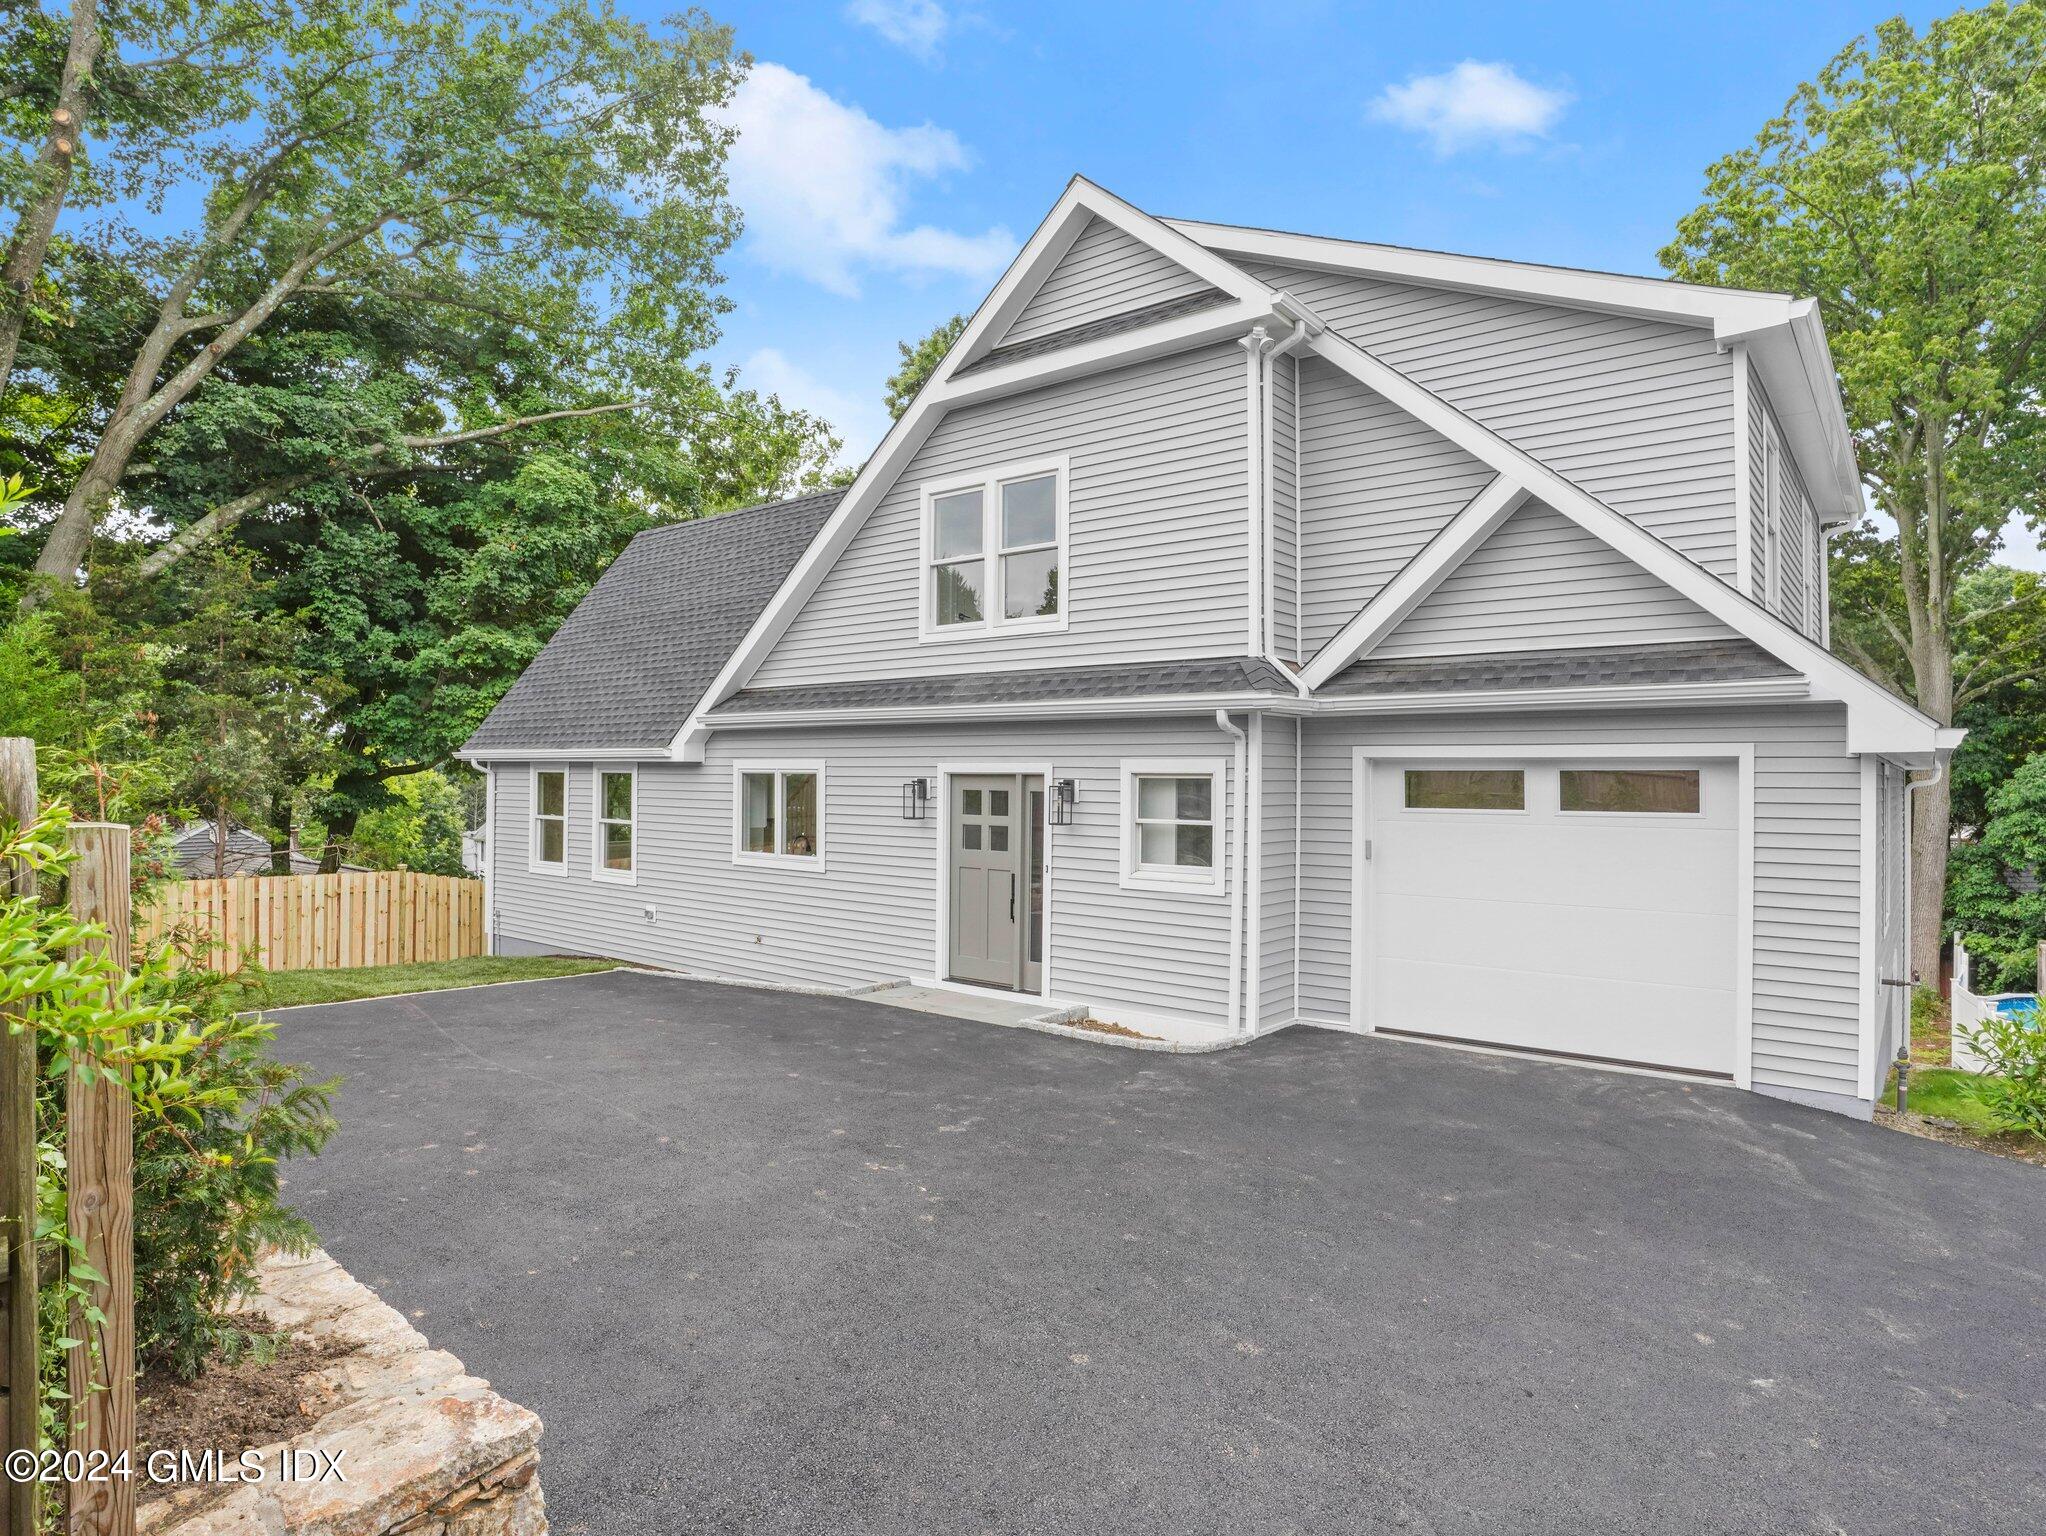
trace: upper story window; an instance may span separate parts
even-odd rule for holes
[[[923,604],[920,631],[925,640],[995,632],[1064,628],[1066,616],[1067,467],[1059,460],[1008,468],[926,487],[923,496]]]
[[[536,870],[563,872],[566,866],[566,774],[564,770],[535,770],[533,777],[532,822],[529,834],[529,865]]]

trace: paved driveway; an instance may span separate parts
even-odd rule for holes
[[[287,1051],[345,1076],[339,1135],[318,1162],[291,1170],[290,1191],[341,1261],[546,1424],[544,1480],[559,1533],[1282,1532],[2024,1532],[2046,1530],[2046,1176],[2037,1170],[1723,1090],[1302,1029],[1204,1058],[1135,1053],[880,1007],[620,973],[301,1010],[281,1017]]]

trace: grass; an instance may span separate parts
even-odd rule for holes
[[[617,968],[615,961],[542,956],[500,957],[480,956],[448,961],[349,969],[266,972],[253,988],[252,1006],[268,1009],[353,1000],[411,992],[439,990],[492,983],[584,974]]]
[[[1985,1080],[1978,1074],[1949,1068],[1934,1068],[1914,1065],[1911,1075],[1907,1109],[1914,1114],[1950,1120],[1976,1134],[1991,1136],[2003,1135],[2006,1129],[1995,1120],[1981,1095]],[[1893,1071],[1883,1102],[1887,1107],[1896,1108],[1896,1085]]]

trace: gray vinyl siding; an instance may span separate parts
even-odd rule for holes
[[[1294,659],[1311,659],[1494,475],[1489,468],[1322,359],[1306,358],[1300,363],[1300,516],[1301,642]]]
[[[1750,367],[1751,487],[1757,512],[1751,528],[1751,595],[1806,636],[1817,641],[1824,631],[1823,590],[1820,568],[1822,553],[1813,501],[1761,382]],[[1775,528],[1779,569],[1774,602],[1770,600],[1768,584],[1768,528]]]
[[[1270,585],[1274,647],[1278,656],[1297,658],[1300,573],[1298,527],[1298,437],[1297,400],[1298,358],[1287,357],[1278,359],[1270,368],[1272,435],[1270,463],[1271,480],[1272,566]]]
[[[1731,358],[1718,352],[1708,329],[1260,263],[1249,266],[1255,277],[1302,299],[1338,331],[1725,579],[1735,576],[1733,378]]]
[[[1372,652],[1377,657],[1428,656],[1719,639],[1731,636],[1733,631],[1567,518],[1544,505],[1531,503],[1516,511],[1477,548]]]
[[[1300,721],[1282,717],[1267,717],[1263,725],[1260,825],[1260,947],[1261,961],[1259,1019],[1261,1027],[1272,1027],[1295,1018],[1296,804],[1295,788],[1296,752]]]
[[[1229,899],[1223,894],[1125,888],[1120,883],[1121,763],[1132,758],[1231,758],[1232,743],[1209,719],[1043,725],[717,733],[704,765],[651,764],[640,767],[638,882],[626,887],[590,878],[592,768],[569,767],[567,874],[532,874],[527,865],[530,770],[510,763],[499,768],[491,851],[497,932],[510,947],[555,949],[770,983],[837,988],[934,973],[938,927],[936,817],[914,822],[901,818],[901,784],[912,777],[935,777],[941,763],[997,763],[1042,766],[1078,782],[1073,823],[1051,831],[1050,985],[1061,999],[1221,1024],[1226,1015]],[[732,862],[734,763],[823,763],[824,776],[823,867],[766,867]]]
[[[1231,342],[956,411],[936,427],[748,682],[757,687],[1033,666],[1076,665],[1243,653],[1247,620],[1248,459],[1243,352]],[[992,635],[919,642],[918,621],[926,577],[919,563],[920,485],[1057,455],[1070,456],[1069,550],[1061,587],[1070,622],[1065,632]]]
[[[1303,795],[1301,1003],[1303,1017],[1345,1023],[1351,1018],[1353,799],[1353,748],[1368,745],[1384,750],[1455,743],[1498,747],[1503,755],[1535,745],[1655,742],[1753,743],[1755,787],[1753,1077],[1756,1086],[1855,1096],[1859,1040],[1860,760],[1844,754],[1844,707],[1796,706],[1738,710],[1662,711],[1590,716],[1461,716],[1307,721]]]
[[[1174,261],[1104,220],[1092,218],[997,344],[1015,344],[1207,290],[1211,285]]]

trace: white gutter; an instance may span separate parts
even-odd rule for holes
[[[1914,798],[1917,792],[1940,784],[1946,777],[1951,756],[1951,748],[1943,753],[1936,754],[1929,778],[1913,779],[1907,775],[1905,787],[1906,811],[1904,834],[1904,895],[1903,918],[1905,934],[1905,968],[1908,979],[1917,982],[1918,978],[1911,973],[1913,896],[1912,891],[1912,852],[1916,810]],[[1910,1032],[1910,998],[1907,992],[1904,1031],[1904,1047],[1908,1055]],[[1931,984],[1937,989],[1939,982],[1936,976]],[[1878,1081],[1877,1093],[1881,1091]]]
[[[1245,732],[1233,723],[1227,710],[1217,709],[1214,714],[1217,726],[1235,740],[1233,785],[1239,850],[1234,880],[1230,881],[1230,928],[1229,999],[1225,1026],[1230,1035],[1243,1032],[1242,990],[1244,955],[1245,868],[1248,843],[1245,787],[1247,756],[1247,738]]]
[[[1211,712],[1269,709],[1292,713],[1309,713],[1311,701],[1275,693],[1231,693],[1062,701],[943,704],[877,708],[847,707],[792,710],[738,711],[704,716],[704,728],[720,730],[871,723],[927,723],[935,721],[1083,718],[1097,716],[1181,716]]]

